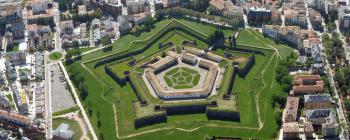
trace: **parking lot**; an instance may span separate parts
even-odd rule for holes
[[[50,84],[51,82],[52,106],[52,111],[55,112],[70,108],[76,106],[76,105],[73,98],[68,89],[66,81],[62,73],[58,67],[58,65],[52,65],[50,69],[51,71],[51,79]]]

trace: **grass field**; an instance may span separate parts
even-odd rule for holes
[[[237,40],[237,44],[249,45],[254,47],[244,47],[250,49],[263,51],[266,55],[256,55],[256,63],[245,78],[236,77],[233,90],[235,91],[237,100],[241,115],[241,122],[236,122],[212,120],[208,120],[205,114],[192,114],[168,116],[168,122],[148,126],[138,129],[134,129],[133,116],[133,110],[132,101],[137,99],[129,83],[123,86],[118,85],[115,81],[104,72],[104,66],[94,67],[95,61],[90,62],[83,65],[81,63],[103,56],[127,50],[129,42],[136,40],[142,40],[153,33],[159,28],[167,24],[171,20],[163,20],[155,24],[155,29],[148,32],[143,33],[139,36],[128,35],[113,43],[114,47],[112,52],[103,53],[101,50],[90,54],[84,55],[81,61],[75,62],[67,67],[67,69],[78,69],[85,80],[88,88],[89,94],[83,102],[84,106],[92,111],[90,120],[95,130],[96,134],[100,137],[111,139],[162,139],[166,138],[177,139],[203,139],[208,136],[228,136],[246,138],[270,139],[276,136],[277,128],[275,121],[274,109],[271,104],[272,96],[277,95],[283,96],[285,95],[280,86],[274,79],[274,72],[279,60],[293,50],[283,45],[279,45],[270,40],[265,38],[257,32],[249,30],[242,30]],[[184,20],[179,20],[187,25],[200,31],[207,35],[215,31],[215,27]],[[137,59],[146,58],[158,51],[158,44],[154,43],[157,45],[151,47],[141,54],[132,57]],[[226,35],[232,34],[235,32],[223,30]],[[119,65],[115,65],[117,71],[120,67],[122,70],[130,68],[123,68]],[[102,125],[98,129],[97,124],[99,119]],[[255,47],[267,48],[272,50],[266,50]],[[185,33],[181,33],[183,35],[192,37]],[[176,36],[173,41],[170,36],[171,41],[176,42]],[[119,128],[116,132],[116,123]],[[248,54],[242,53],[242,57]],[[117,122],[114,122],[117,116]],[[152,131],[158,129],[160,131]],[[145,45],[140,43],[140,46]],[[116,111],[116,116],[113,115]],[[119,137],[115,134],[118,133]],[[186,129],[186,131],[181,130]]]
[[[73,138],[71,139],[75,140],[79,140],[82,135],[82,131],[80,126],[79,123],[73,120],[68,119],[64,118],[54,118],[52,124],[53,122],[52,126],[53,124],[53,129],[56,129],[60,124],[64,123],[69,125],[69,130],[72,130],[74,133]]]
[[[50,59],[53,60],[58,60],[62,58],[62,53],[58,52],[52,52],[49,56]]]

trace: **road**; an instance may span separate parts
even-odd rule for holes
[[[91,124],[84,108],[81,102],[80,101],[79,97],[76,90],[75,89],[72,83],[64,66],[63,65],[62,61],[60,61],[59,64],[65,77],[65,78],[67,81],[70,87],[73,94],[73,96],[75,100],[81,111],[83,118],[85,122],[85,124],[87,124],[88,129],[90,132],[94,140],[97,140],[98,139],[94,130]]]
[[[48,53],[45,53],[44,61],[45,71],[45,104],[46,108],[45,112],[46,122],[46,139],[52,139],[52,117],[51,94],[51,83],[50,85],[51,78],[50,74],[51,74],[50,70],[51,64],[49,63],[48,65],[47,61],[48,57]]]
[[[60,33],[59,22],[60,21],[59,16],[60,18],[60,13],[58,9],[59,8],[56,8],[54,14],[54,21],[56,24],[55,30],[56,28],[55,37],[55,50],[61,51],[62,50],[61,45]],[[56,2],[55,7],[58,7],[58,5]]]
[[[313,29],[309,16],[309,12],[307,3],[305,3],[306,14],[308,26],[307,25],[308,29],[309,30],[313,30]]]
[[[151,16],[154,17],[155,17],[155,0],[151,0],[150,3],[150,8]]]

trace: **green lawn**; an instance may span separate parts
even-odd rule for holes
[[[78,122],[76,121],[64,118],[54,118],[52,123],[53,127],[53,129],[56,129],[60,124],[64,123],[69,125],[69,130],[72,130],[74,133],[73,138],[71,139],[76,140],[77,140],[81,138],[82,134],[82,131],[80,126]]]
[[[58,52],[52,52],[49,56],[50,59],[53,60],[60,60],[62,57],[62,53]]]
[[[81,53],[89,51],[97,48],[98,47],[89,47],[85,48],[82,48],[78,49],[82,52]]]
[[[235,80],[233,90],[237,92],[238,107],[241,113],[241,122],[237,122],[208,120],[205,114],[191,114],[171,116],[168,117],[168,122],[144,127],[139,129],[135,129],[133,121],[134,112],[132,102],[137,99],[129,83],[123,86],[118,85],[112,78],[105,73],[104,66],[94,67],[96,61],[85,63],[86,69],[82,67],[81,62],[85,62],[99,57],[119,52],[126,51],[131,46],[127,45],[134,40],[142,40],[146,38],[157,31],[157,29],[167,24],[171,20],[163,20],[155,24],[155,30],[143,33],[139,36],[127,35],[113,43],[114,47],[112,52],[103,53],[102,50],[89,54],[83,56],[82,60],[67,66],[67,69],[78,69],[85,79],[89,93],[86,99],[82,101],[86,109],[93,110],[89,117],[97,135],[106,139],[117,139],[115,123],[114,111],[116,111],[118,120],[117,123],[119,129],[118,132],[121,137],[137,133],[160,128],[179,128],[190,129],[197,128],[189,132],[185,132],[178,129],[167,129],[133,136],[127,139],[162,139],[166,138],[177,139],[202,139],[208,136],[228,136],[246,138],[270,139],[274,137],[277,131],[274,115],[274,109],[270,103],[274,94],[282,96],[287,93],[282,92],[280,85],[274,79],[274,71],[278,62],[278,58],[272,50],[262,50],[266,56],[260,55],[256,55],[256,63],[245,78],[237,76]],[[289,54],[292,50],[283,45],[274,44],[274,42],[257,33],[242,30],[242,32],[237,39],[238,44],[248,45],[265,48],[275,48],[284,59],[284,54]],[[207,35],[215,31],[215,27],[184,20],[179,20],[187,25],[200,31]],[[135,59],[148,58],[158,52],[158,43],[153,43],[156,44],[140,54],[133,56]],[[125,63],[119,65],[115,65],[115,70],[122,71],[129,69]],[[146,45],[141,43],[136,43],[130,48],[134,49]],[[182,37],[186,36],[194,38],[188,34],[175,31],[180,33]],[[259,124],[259,118],[264,126],[258,130]],[[234,31],[225,31],[224,34],[233,34]],[[176,42],[176,36],[174,39],[170,36],[169,40]],[[101,126],[99,129],[96,122],[101,121]],[[262,49],[248,47],[248,49],[257,50]],[[117,110],[113,110],[112,104],[114,104]],[[226,77],[223,79],[227,82],[230,79]],[[250,55],[243,53],[242,56]],[[218,126],[207,126],[214,124]],[[169,32],[161,40],[167,36]],[[197,44],[201,44],[200,40]],[[204,46],[205,44],[197,46]],[[260,115],[258,118],[258,111]]]

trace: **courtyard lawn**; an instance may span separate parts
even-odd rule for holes
[[[76,140],[80,139],[82,135],[82,131],[80,126],[78,122],[76,121],[64,118],[54,118],[52,122],[53,123],[52,126],[53,124],[53,129],[56,129],[60,124],[64,123],[69,125],[69,130],[71,130],[75,133],[74,134],[72,139]]]
[[[250,138],[269,139],[273,138],[277,131],[275,121],[274,110],[270,104],[273,94],[284,94],[279,85],[275,82],[274,77],[275,66],[279,60],[274,51],[268,50],[263,50],[266,54],[265,56],[261,55],[256,55],[256,63],[246,77],[242,78],[237,75],[233,90],[237,93],[237,100],[241,115],[241,122],[237,122],[208,120],[205,114],[192,114],[168,116],[168,122],[143,127],[139,129],[135,129],[133,120],[134,114],[134,109],[132,103],[137,98],[129,83],[123,86],[118,85],[112,78],[105,73],[103,65],[95,68],[97,61],[87,62],[94,59],[119,52],[126,51],[130,48],[129,43],[135,40],[143,40],[154,33],[171,20],[164,20],[159,22],[155,23],[155,28],[148,32],[143,33],[139,36],[127,35],[112,44],[114,45],[113,51],[104,53],[102,50],[89,54],[83,56],[82,60],[67,66],[67,69],[78,69],[85,80],[89,94],[85,100],[81,100],[88,113],[90,120],[95,131],[99,138],[117,139],[117,132],[121,138],[128,136],[127,139],[162,139],[166,138],[177,139],[203,139],[209,136],[228,136],[244,138]],[[275,46],[271,40],[263,38],[258,34],[248,32],[247,34],[240,34],[237,40],[238,44],[255,46],[259,47],[260,41],[264,42],[261,48],[271,48],[272,45],[279,51],[278,47],[286,47],[281,45]],[[215,27],[184,20],[179,20],[187,25],[200,31],[207,35],[215,31]],[[138,62],[155,54],[162,54],[158,46],[158,41],[143,53],[133,56]],[[144,43],[137,43],[132,46],[131,50],[144,46]],[[123,71],[130,68],[123,68],[116,64],[116,70]],[[190,131],[189,132],[176,129],[163,129],[165,128],[182,128]],[[223,30],[225,34],[232,34],[235,32]],[[255,39],[245,39],[241,36],[252,37]],[[279,54],[288,54],[290,50],[284,52],[279,52]],[[185,33],[181,33],[181,36],[188,36],[193,37]],[[116,132],[116,127],[115,120],[117,119],[118,130]],[[97,126],[97,121],[101,121],[101,127]],[[259,130],[259,122],[263,125]],[[81,62],[86,62],[82,66]],[[123,66],[128,65],[123,62]],[[249,48],[253,50],[258,48]],[[115,104],[115,110],[112,108]],[[160,131],[151,131],[156,129]],[[116,117],[113,112],[116,112]],[[243,53],[242,56],[247,55]],[[197,44],[202,42],[198,41]]]
[[[200,73],[199,75],[198,71],[194,70],[184,67],[177,67],[165,73],[164,77],[163,77],[166,83],[169,87],[173,87],[175,89],[185,89],[192,88],[198,84],[200,77]]]

